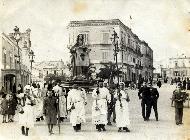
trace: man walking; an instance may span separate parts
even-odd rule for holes
[[[121,132],[123,128],[126,132],[130,132],[129,127],[130,123],[129,116],[129,111],[128,102],[130,101],[128,93],[128,91],[125,91],[125,87],[124,83],[120,83],[120,86],[118,87],[117,88],[115,92],[116,92],[114,96],[117,99],[115,109],[116,107],[116,125],[119,129],[118,128],[118,132]]]
[[[93,104],[92,107],[92,123],[96,125],[96,129],[100,132],[101,130],[106,131],[105,126],[107,123],[107,102],[109,103],[111,99],[110,98],[109,90],[105,88],[103,88],[103,81],[99,81],[99,87],[93,90],[92,94],[92,98],[94,98]]]
[[[87,102],[86,101],[86,94],[83,89],[79,88],[80,89],[77,89],[77,85],[75,83],[73,86],[73,89],[68,92],[67,103],[67,107],[69,111],[70,109],[71,114],[70,115],[70,122],[72,125],[74,130],[77,132],[80,130],[81,130],[81,123],[85,123],[86,122],[85,117],[85,106]]]
[[[112,125],[111,120],[111,116],[113,113],[113,121],[115,124],[116,120],[116,114],[115,109],[116,99],[114,98],[114,94],[115,92],[113,88],[111,87],[110,86],[109,93],[111,97],[111,100],[109,104],[108,102],[108,121],[107,125]]]
[[[150,94],[150,90],[148,86],[147,88],[147,83],[146,85],[145,81],[139,90],[138,94],[139,98],[139,99],[143,99],[141,101],[142,112],[142,116],[144,120],[144,121],[148,121],[150,119],[147,118],[148,110],[150,107],[150,98],[149,100]],[[145,113],[146,110],[146,115]]]
[[[182,85],[180,84],[178,84],[176,89],[175,89],[173,93],[173,97],[172,98],[175,103],[175,117],[176,125],[184,124],[182,123],[183,115],[183,102],[185,102],[186,96],[185,97],[185,92],[182,92]]]
[[[49,132],[50,135],[54,134],[53,131],[53,124],[54,126],[57,122],[57,101],[56,97],[53,96],[53,93],[51,89],[48,89],[47,93],[47,97],[44,99],[43,108],[43,112],[45,116],[47,124],[48,124],[48,128]]]
[[[155,115],[156,121],[158,121],[158,116],[157,105],[157,101],[159,97],[159,94],[157,88],[154,88],[151,83],[149,84],[150,88],[150,105],[148,109],[147,119],[149,119],[151,112],[152,107],[153,107]]]

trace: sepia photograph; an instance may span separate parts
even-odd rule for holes
[[[159,0],[155,1],[149,0],[0,0],[0,140],[122,140],[190,140],[190,0]]]

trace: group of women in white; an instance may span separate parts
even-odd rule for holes
[[[86,122],[85,111],[85,106],[87,103],[87,98],[85,90],[82,88],[78,87],[74,84],[72,89],[68,92],[67,101],[67,109],[69,113],[70,118],[70,122],[72,125],[74,130],[77,132],[81,130],[81,124]],[[106,131],[107,120],[108,108],[107,104],[112,101],[111,100],[111,95],[106,87],[103,87],[103,82],[99,82],[99,83],[98,87],[93,90],[92,95],[93,100],[92,107],[92,124],[94,124],[97,131]],[[30,128],[35,126],[34,125],[34,116],[36,116],[34,112],[35,106],[35,105],[39,104],[36,99],[34,92],[31,92],[32,90],[30,85],[26,85],[24,89],[24,94],[20,94],[18,98],[22,99],[20,105],[19,118],[19,122],[21,126],[22,134],[27,136]],[[116,125],[118,128],[118,132],[121,132],[123,130],[127,132],[130,132],[129,128],[130,124],[129,115],[129,109],[128,107],[129,97],[126,90],[125,92],[125,87],[124,83],[120,83],[120,86],[116,88],[114,98],[117,100],[115,105],[116,115]],[[59,93],[61,88],[58,86],[53,88],[54,92],[55,92]],[[66,102],[64,98],[64,106],[59,108],[66,108]],[[43,105],[38,105],[43,111]]]

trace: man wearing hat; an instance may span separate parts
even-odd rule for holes
[[[186,93],[182,91],[182,85],[179,83],[178,82],[176,89],[174,90],[172,99],[175,103],[175,117],[176,125],[184,124],[182,123],[183,113],[183,103],[184,103],[186,98],[185,94]]]
[[[53,131],[53,124],[54,126],[57,122],[57,101],[56,97],[53,96],[53,93],[51,89],[48,89],[47,93],[47,97],[44,99],[43,106],[43,114],[45,115],[46,121],[48,125],[49,134],[51,135],[54,134]]]
[[[73,86],[73,89],[68,92],[67,103],[67,109],[70,110],[71,114],[70,112],[70,122],[72,125],[74,130],[77,132],[81,130],[81,123],[85,123],[86,122],[85,117],[85,110],[86,100],[86,96],[85,91],[81,89],[82,88],[77,89],[77,85],[75,83]]]
[[[157,88],[153,87],[151,83],[149,83],[150,93],[150,102],[148,108],[149,106],[148,110],[147,119],[149,119],[151,112],[152,107],[153,107],[155,115],[156,121],[158,121],[158,116],[157,105],[157,101],[159,97],[159,94]]]
[[[99,81],[99,87],[97,87],[97,88],[93,90],[92,94],[92,98],[94,99],[92,107],[92,123],[96,125],[96,129],[100,132],[101,130],[106,131],[105,126],[107,123],[107,102],[109,103],[111,99],[110,97],[109,90],[105,88],[103,88],[103,81]]]

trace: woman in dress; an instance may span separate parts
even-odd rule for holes
[[[26,85],[24,88],[24,93],[23,97],[21,96],[20,96],[23,101],[24,99],[24,102],[21,102],[21,106],[22,106],[20,111],[19,118],[19,123],[21,126],[21,130],[23,135],[28,136],[29,132],[29,129],[33,127],[34,127],[34,110],[35,100],[33,96],[32,90],[30,85]]]
[[[120,83],[119,88],[116,89],[116,92],[114,96],[117,99],[115,107],[116,113],[116,125],[119,129],[118,128],[118,132],[121,132],[122,131],[122,127],[126,132],[130,132],[130,130],[128,128],[130,124],[129,115],[129,110],[128,106],[129,98],[128,94],[125,90],[124,87],[125,87],[124,83]]]

